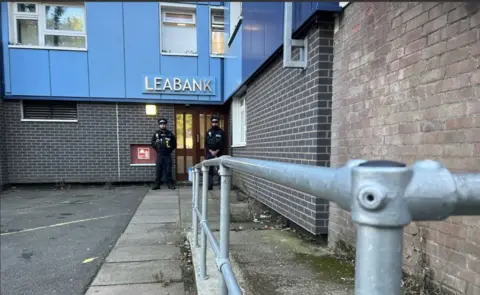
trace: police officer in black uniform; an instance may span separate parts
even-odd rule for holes
[[[205,148],[206,158],[210,159],[222,156],[223,150],[226,143],[225,136],[223,130],[219,126],[219,119],[213,115],[211,119],[212,126],[207,132],[205,138]],[[213,190],[213,181],[214,169],[211,165],[209,168],[209,177],[208,190]]]
[[[156,165],[156,178],[154,187],[152,187],[152,190],[156,190],[160,189],[163,171],[165,171],[166,181],[169,189],[175,189],[172,176],[172,164],[171,153],[175,150],[177,146],[176,137],[171,131],[167,129],[167,121],[164,117],[158,120],[158,124],[160,125],[160,129],[156,131],[152,138],[151,143],[153,147],[157,152]]]

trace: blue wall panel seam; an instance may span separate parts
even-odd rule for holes
[[[87,50],[87,77],[88,93],[88,97],[91,97],[90,88],[90,75],[89,58],[89,53]]]
[[[124,4],[122,1],[122,26],[123,44],[123,52],[124,70],[124,77],[125,81],[124,86],[125,96],[125,100],[127,97],[127,76],[126,57],[126,46],[125,29],[125,25],[124,8]]]
[[[52,79],[51,70],[52,72],[51,65],[51,61],[50,56],[51,52],[52,51],[48,50],[48,60],[49,76],[49,80],[50,96],[52,96],[53,95],[52,90]]]

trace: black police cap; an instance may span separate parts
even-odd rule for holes
[[[167,124],[168,123],[167,119],[163,118],[162,118],[158,120],[158,124]]]
[[[213,123],[218,123],[219,121],[218,117],[212,116],[211,121]]]

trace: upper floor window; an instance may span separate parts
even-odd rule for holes
[[[11,38],[10,42],[12,45],[54,47],[59,48],[75,48],[86,49],[85,4],[64,3],[60,4],[36,3],[25,3],[15,2],[10,4],[10,9]]]
[[[162,39],[162,53],[168,54],[187,55],[197,55],[197,43],[196,20],[195,8],[162,6],[162,28],[161,33]]]
[[[225,33],[224,30],[225,28],[224,9],[216,9],[212,8],[211,13],[211,55],[224,55],[224,44],[225,42],[224,37]]]

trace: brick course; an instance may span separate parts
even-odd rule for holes
[[[157,105],[158,115],[154,118],[146,116],[144,104],[124,103],[118,103],[118,118],[120,165],[120,176],[119,173],[117,139],[117,103],[94,103],[78,102],[78,122],[21,122],[21,101],[3,101],[5,120],[5,140],[9,183],[49,183],[72,182],[106,182],[153,181],[155,176],[155,167],[140,167],[130,166],[130,144],[149,144],[152,134],[158,127],[156,119],[161,116],[165,116],[169,121],[169,128],[174,131],[174,107],[170,105]],[[175,168],[173,173],[175,177]]]
[[[234,156],[310,165],[329,166],[331,109],[331,92],[333,49],[333,21],[323,19],[308,29],[309,58],[308,67],[305,71],[298,69],[283,69],[283,59],[280,53],[248,86],[246,96],[247,147],[232,148],[231,154]],[[294,222],[315,234],[326,233],[328,224],[328,203],[324,201],[275,184],[235,172],[234,183],[240,188]]]
[[[3,105],[3,101],[0,97],[0,192],[7,183],[8,185],[8,175],[6,157],[6,146],[5,129],[4,118]]]
[[[450,169],[457,171],[480,171],[480,73],[480,7],[479,3],[405,2],[378,3],[352,2],[340,17],[339,31],[335,34],[332,116],[332,145],[331,164],[338,167],[353,158],[373,159],[386,158],[411,164],[415,161],[428,158],[441,161]],[[480,217],[453,217],[444,221],[413,223],[407,227],[405,233],[404,261],[407,272],[419,274],[422,267],[430,267],[434,281],[443,283],[446,290],[469,295],[480,294]],[[354,245],[354,226],[348,213],[330,204],[329,242],[332,246],[340,239]],[[426,257],[424,262],[421,257],[423,253]]]

